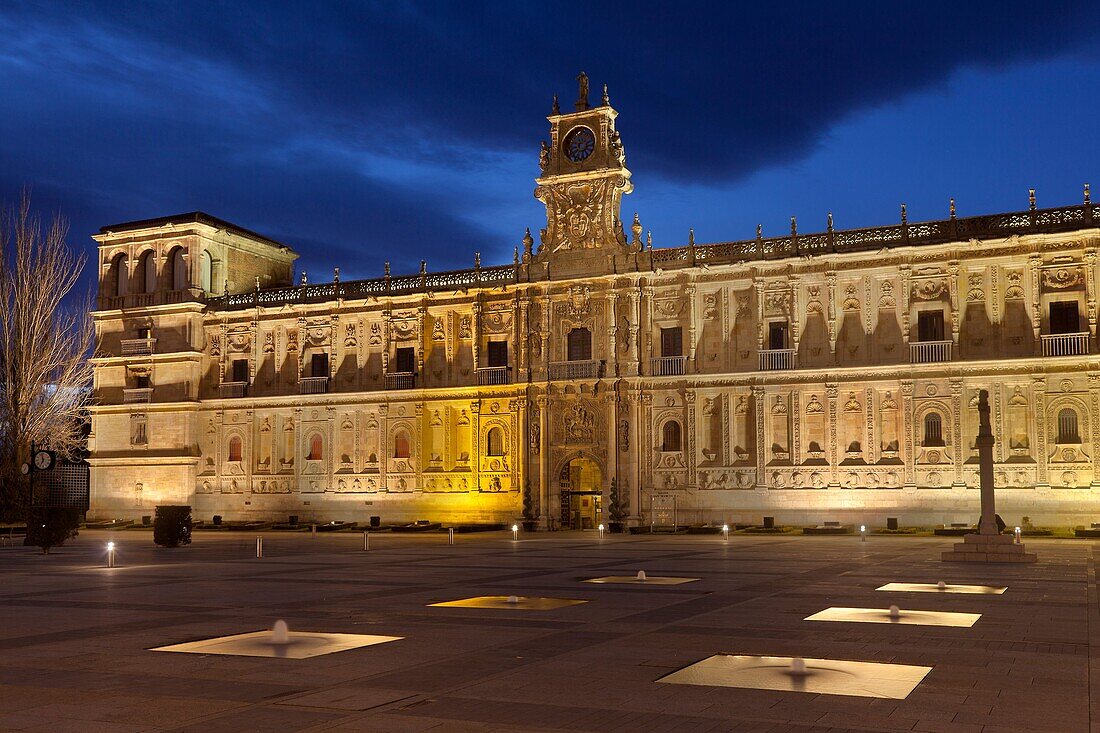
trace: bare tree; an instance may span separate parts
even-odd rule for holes
[[[0,483],[0,516],[22,519],[29,505],[29,484],[19,467],[30,458],[31,445],[54,450],[69,458],[84,448],[85,403],[92,380],[92,368],[87,358],[95,336],[88,302],[74,303],[69,301],[85,263],[85,257],[67,244],[68,223],[56,215],[45,232],[38,216],[31,212],[30,198],[25,192],[18,207],[9,207],[0,214]]]

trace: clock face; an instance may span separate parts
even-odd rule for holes
[[[46,470],[50,468],[53,462],[53,456],[47,451],[38,451],[34,457],[35,467],[41,470]]]
[[[581,126],[573,129],[566,137],[563,143],[563,149],[566,156],[570,161],[577,163],[581,162],[588,158],[594,150],[595,144],[595,138],[593,133],[589,128]]]

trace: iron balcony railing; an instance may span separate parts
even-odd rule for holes
[[[795,367],[795,349],[766,349],[759,352],[759,358],[760,370],[765,371],[789,370]]]
[[[593,379],[600,378],[601,362],[596,360],[553,362],[549,365],[549,379],[556,380]]]
[[[299,382],[299,390],[300,394],[319,394],[327,392],[329,377],[325,376],[317,376],[315,377],[300,377]]]
[[[414,372],[393,372],[385,374],[385,385],[386,389],[395,390],[412,389],[415,387],[416,375]]]
[[[652,376],[679,376],[685,373],[686,356],[663,356],[663,357],[652,357],[650,367]]]
[[[125,339],[121,340],[121,352],[123,356],[152,355],[156,341],[156,338],[141,338],[137,339]]]
[[[950,361],[952,352],[952,341],[947,340],[943,341],[910,342],[910,359],[911,363],[930,363]]]
[[[506,385],[511,383],[510,374],[510,368],[506,366],[497,366],[493,367],[485,367],[477,369],[477,382],[479,386]]]
[[[246,382],[222,382],[219,387],[219,395],[223,398],[240,398],[246,396],[248,383]]]
[[[142,387],[138,388],[123,388],[123,403],[127,404],[140,403],[147,403],[151,402],[151,396],[153,391],[153,387]]]
[[[1081,332],[1077,333],[1041,335],[1043,356],[1068,356],[1085,355],[1089,353],[1089,332]]]

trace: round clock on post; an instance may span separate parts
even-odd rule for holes
[[[54,454],[50,451],[46,450],[40,450],[35,452],[33,459],[34,465],[37,470],[48,470],[53,467],[55,460]]]

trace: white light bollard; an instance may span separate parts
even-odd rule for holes
[[[513,541],[518,541],[519,537],[519,528],[517,524],[513,524],[511,527]]]
[[[316,524],[311,524],[311,536],[312,538],[316,538],[317,534],[317,528]]]
[[[448,545],[455,545],[454,536],[454,527],[448,529]]]
[[[1021,544],[1021,535],[1022,537],[1021,527],[1018,526],[1014,528],[1014,544]]]
[[[363,550],[368,552],[369,548],[369,532],[365,530],[363,532]]]
[[[263,558],[263,536],[256,536],[256,558]]]
[[[106,568],[112,568],[116,567],[116,555],[115,544],[113,541],[107,543],[106,547],[107,551],[107,561]]]
[[[866,533],[866,526],[864,525],[860,525],[860,529],[861,541],[865,543],[867,538]]]
[[[605,525],[601,523],[598,526],[599,537],[601,540],[604,538],[605,530]]]
[[[728,524],[723,524],[722,527],[722,532],[726,541],[728,541],[729,537],[729,528]]]

